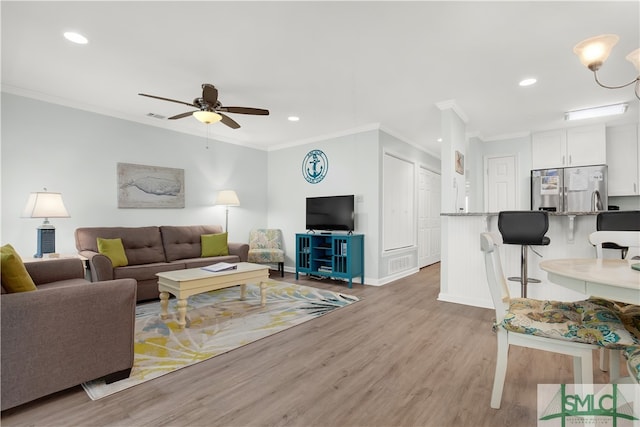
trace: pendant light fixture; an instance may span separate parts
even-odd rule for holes
[[[598,78],[597,73],[609,56],[612,49],[619,40],[618,36],[614,34],[606,34],[589,38],[579,43],[573,48],[573,52],[578,56],[582,64],[591,70],[594,74],[596,83],[602,87],[609,89],[617,89],[626,87],[635,84],[635,96],[640,100],[640,74],[635,79],[628,83],[616,86],[611,86],[601,83]],[[624,58],[632,63],[638,72],[640,72],[640,49],[636,49]]]

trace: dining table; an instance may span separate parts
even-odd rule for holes
[[[634,264],[640,264],[640,260],[634,259],[626,260],[620,259],[584,258],[572,259],[551,259],[540,262],[539,267],[548,273],[549,281],[556,284],[582,293],[590,297],[600,297],[636,305],[640,305],[640,271],[633,268]]]

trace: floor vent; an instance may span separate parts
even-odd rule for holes
[[[407,255],[400,257],[389,260],[389,265],[388,272],[393,273],[406,270],[410,268],[411,262],[411,256]]]

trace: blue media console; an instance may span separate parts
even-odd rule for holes
[[[352,281],[354,277],[360,276],[362,285],[364,282],[364,234],[321,234],[300,233],[296,235],[296,281],[301,273],[317,276],[348,280],[348,287],[352,289]]]

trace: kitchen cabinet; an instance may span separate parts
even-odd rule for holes
[[[640,142],[637,135],[640,133],[639,125],[635,124],[610,127],[606,131],[607,144],[606,142],[608,166],[608,196],[635,196],[640,195]]]
[[[579,127],[536,133],[532,135],[532,169],[545,169],[549,168],[582,166],[606,164],[606,133],[604,124],[600,125]]]

